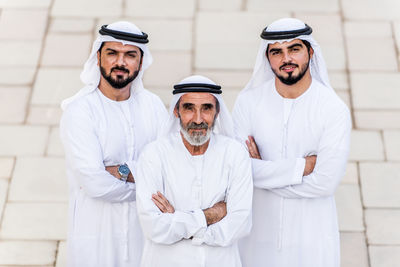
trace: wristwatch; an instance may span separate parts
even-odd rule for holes
[[[120,174],[121,178],[122,181],[126,182],[129,174],[130,174],[130,170],[127,164],[125,163],[121,165],[118,168],[118,173]]]

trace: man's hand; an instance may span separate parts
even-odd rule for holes
[[[117,166],[107,166],[105,167],[106,171],[107,171],[112,175],[118,179],[120,179],[122,178],[119,173],[118,171],[119,165],[115,165]],[[131,182],[134,183],[135,181],[133,176],[131,172],[130,172],[127,178],[127,182]]]
[[[220,201],[212,206],[211,208],[208,208],[204,210],[203,211],[205,215],[207,223],[207,225],[210,225],[218,222],[226,216],[227,212],[226,208],[226,204],[224,201]]]
[[[161,212],[166,213],[173,213],[175,212],[174,208],[165,197],[161,192],[157,191],[157,194],[152,194],[152,200],[157,207],[159,208]]]
[[[312,173],[314,169],[316,162],[317,156],[315,155],[311,155],[313,156],[306,156],[305,159],[306,161],[304,170],[303,175],[304,176],[306,176]]]
[[[248,136],[248,140],[246,140],[246,144],[251,158],[260,159],[261,159],[258,148],[253,136]]]

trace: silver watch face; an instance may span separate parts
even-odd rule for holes
[[[118,171],[122,177],[128,177],[128,176],[130,172],[130,170],[126,164],[122,165],[120,165],[118,169]]]

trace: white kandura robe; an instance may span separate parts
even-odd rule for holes
[[[166,109],[159,98],[146,90],[132,91],[130,98],[124,101],[114,101],[104,96],[98,88],[95,91],[71,103],[64,112],[60,125],[60,134],[65,150],[70,199],[69,212],[68,253],[68,265],[76,267],[119,267],[127,266],[132,267],[139,266],[143,245],[143,237],[137,216],[136,205],[136,185],[132,183],[126,183],[114,177],[105,170],[105,166],[118,165],[126,162],[135,177],[136,173],[136,163],[139,153],[146,144],[156,139],[158,133],[167,117]]]
[[[239,242],[242,260],[245,267],[340,267],[340,253],[339,234],[334,196],[335,190],[344,174],[348,155],[351,129],[351,120],[348,108],[333,91],[314,79],[310,87],[300,96],[292,101],[283,98],[276,90],[274,80],[270,80],[260,87],[244,92],[238,97],[233,114],[236,135],[243,143],[249,134],[255,137],[262,160],[252,159],[253,179],[255,187],[253,201],[253,227],[250,235]],[[317,160],[314,170],[310,175],[302,177],[305,163],[304,156],[317,155]]]
[[[251,226],[251,210],[253,187],[251,173],[251,164],[246,149],[236,141],[225,136],[212,134],[208,148],[203,155],[192,156],[184,145],[180,134],[176,132],[163,137],[145,148],[139,160],[137,179],[137,198],[138,212],[144,234],[146,238],[141,267],[241,267],[237,243],[238,239],[249,233]],[[227,202],[227,215],[220,221],[207,227],[203,210],[222,200]],[[162,213],[151,200],[151,195],[159,190],[175,209],[174,213]]]

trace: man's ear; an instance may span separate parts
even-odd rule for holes
[[[176,118],[179,118],[179,113],[177,108],[176,105],[173,112]]]
[[[100,51],[97,51],[97,66],[100,66],[100,57],[101,55]]]
[[[310,60],[313,56],[314,54],[314,51],[312,47],[311,46],[309,52],[310,56]]]

